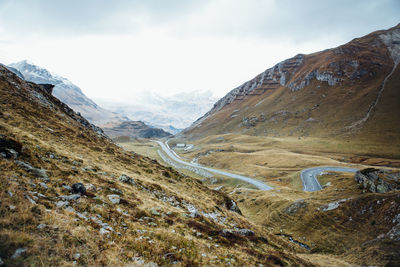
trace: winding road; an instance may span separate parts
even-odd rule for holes
[[[327,166],[323,166],[321,167],[317,167],[305,169],[300,174],[303,185],[303,191],[313,192],[314,191],[318,191],[322,189],[322,187],[319,183],[317,178],[317,174],[318,175],[325,171],[345,172],[349,172],[354,173],[359,170],[357,169],[352,168],[336,167]]]
[[[259,189],[262,190],[269,190],[274,189],[270,186],[269,186],[262,182],[249,177],[239,175],[220,170],[214,169],[207,167],[205,167],[199,164],[194,163],[190,163],[182,160],[168,145],[168,143],[164,143],[160,141],[154,140],[154,142],[158,143],[162,149],[172,160],[181,164],[195,168],[201,169],[212,173],[221,175],[235,179],[241,180],[253,185]]]
[[[185,161],[172,150],[169,146],[167,141],[164,143],[155,139],[154,142],[158,143],[163,151],[164,151],[171,160],[180,164],[185,165],[192,168],[197,169],[203,170],[208,172],[221,175],[235,179],[241,180],[253,185],[261,190],[270,190],[274,188],[262,182],[252,178],[244,176],[231,173],[224,171],[206,167],[196,163],[190,163]],[[355,173],[359,169],[351,168],[340,167],[326,166],[321,166],[302,170],[300,176],[302,181],[303,187],[303,191],[312,192],[321,190],[322,188],[318,181],[317,176],[326,171],[344,172],[348,172]]]

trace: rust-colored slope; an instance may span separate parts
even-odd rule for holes
[[[394,71],[387,81],[383,93],[376,106],[370,108],[377,98],[383,82],[393,69],[396,59],[391,49],[398,48],[399,44],[394,38],[389,46],[383,41],[382,35],[398,34],[400,30],[399,25],[386,31],[377,31],[361,38],[355,39],[345,45],[308,55],[300,55],[282,62],[241,86],[233,90],[217,103],[214,108],[185,131],[184,135],[189,138],[200,138],[211,134],[236,133],[255,135],[282,136],[305,136],[328,137],[347,136],[361,138],[372,138],[376,141],[385,140],[391,140],[399,143],[400,139],[397,128],[398,116],[400,111],[398,94],[399,88],[399,71]],[[361,123],[355,124],[364,118],[370,109],[370,117]]]

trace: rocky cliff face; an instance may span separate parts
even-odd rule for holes
[[[395,190],[400,190],[400,172],[390,171],[381,169],[377,169],[369,168],[356,172],[355,177],[356,182],[359,183],[362,188],[367,190],[373,193],[384,193]]]

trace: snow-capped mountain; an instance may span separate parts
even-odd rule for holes
[[[97,125],[101,125],[110,122],[119,122],[129,120],[115,113],[100,107],[93,101],[86,96],[81,90],[81,89],[72,83],[67,79],[38,66],[26,60],[15,63],[9,64],[8,68],[15,73],[15,70],[19,72],[18,76],[22,75],[25,80],[39,84],[45,83],[54,85],[53,94],[55,96],[72,108],[74,111],[78,112],[92,123]]]
[[[129,103],[112,102],[110,101],[100,99],[96,99],[96,101],[106,108],[131,119],[140,120],[152,126],[161,128],[174,134],[187,127],[197,119],[211,109],[217,99],[213,97],[211,92],[207,91],[205,92],[186,92],[164,97],[153,93],[143,93],[136,99],[135,104]]]

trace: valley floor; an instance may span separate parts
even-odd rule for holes
[[[317,178],[324,189],[316,192],[304,192],[299,173],[304,169],[317,166],[335,166],[362,169],[373,166],[381,168],[386,165],[398,170],[400,161],[398,155],[373,155],[374,146],[360,143],[312,138],[275,138],[231,135],[212,136],[199,140],[191,141],[172,139],[169,144],[182,159],[219,169],[223,169],[265,181],[275,189],[264,191],[256,190],[247,184],[223,177],[206,178],[195,174],[195,176],[210,187],[224,192],[237,202],[245,217],[272,233],[285,236],[294,243],[308,245],[310,253],[296,255],[302,258],[307,259],[320,266],[349,266],[354,264],[383,266],[387,263],[400,262],[398,251],[399,241],[385,239],[386,234],[397,225],[391,222],[396,214],[400,214],[399,193],[372,194],[361,189],[355,181],[353,173],[327,172]],[[157,152],[159,148],[157,144],[143,140],[120,144],[125,148],[157,159],[162,163],[162,159]],[[186,143],[190,149],[173,147],[178,143]],[[184,173],[194,175],[189,170],[179,169]]]

